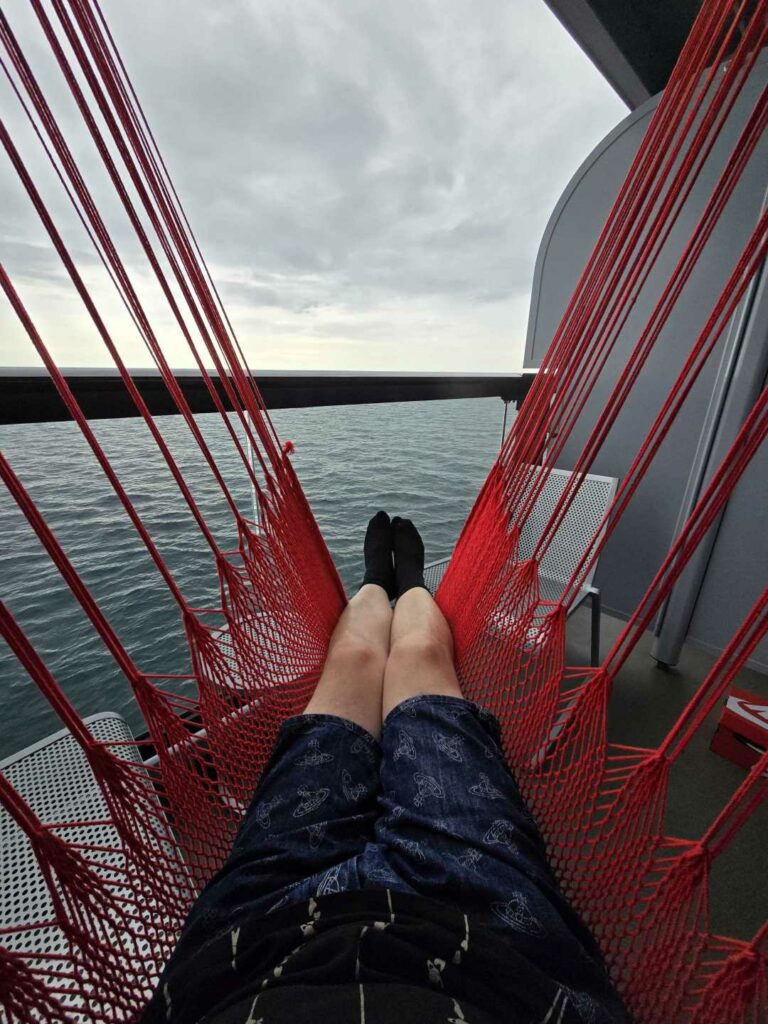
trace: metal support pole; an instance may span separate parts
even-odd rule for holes
[[[260,526],[259,507],[257,499],[256,488],[251,478],[250,484],[252,503],[252,516],[254,523]],[[255,463],[250,431],[246,436],[247,456],[252,470],[255,476],[257,471]],[[252,431],[253,425],[249,412],[246,412],[247,421]]]
[[[507,415],[509,403],[509,399],[502,399],[504,406],[503,420],[501,436],[500,451],[503,447],[506,435]]]
[[[600,637],[601,615],[601,594],[600,590],[596,588],[592,588],[590,600],[591,602],[591,630],[590,653],[590,666],[595,667],[600,664]]]

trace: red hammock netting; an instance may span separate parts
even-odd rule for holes
[[[108,812],[99,821],[42,821],[6,777],[0,775],[0,801],[33,850],[49,899],[48,914],[0,928],[0,989],[4,1012],[11,1021],[103,1021],[135,1019],[147,1000],[193,898],[224,858],[282,719],[304,708],[318,677],[332,630],[345,601],[342,586],[291,464],[289,446],[281,446],[96,0],[51,0],[55,25],[39,0],[29,2],[180,332],[187,343],[257,498],[259,523],[242,515],[171,371],[135,286],[7,19],[0,13],[3,69],[56,174],[230,508],[238,543],[235,551],[221,551],[171,450],[151,416],[6,126],[0,123],[1,141],[60,259],[208,545],[220,586],[220,608],[191,608],[65,381],[6,272],[0,267],[3,290],[180,610],[190,652],[196,697],[178,696],[170,678],[145,673],[132,659],[7,460],[0,455],[0,476],[133,691],[158,757],[144,764],[119,744],[96,741],[4,604],[0,624],[5,640],[82,749]],[[507,756],[548,843],[550,857],[566,893],[598,936],[614,978],[637,1022],[719,1024],[768,1020],[768,923],[749,942],[713,935],[707,911],[711,866],[767,795],[768,754],[762,757],[696,842],[664,834],[667,785],[675,763],[768,629],[768,589],[761,596],[658,749],[612,744],[606,734],[606,710],[621,669],[768,433],[768,390],[759,395],[726,459],[708,485],[609,654],[597,669],[565,664],[565,613],[609,538],[767,252],[768,212],[764,211],[674,380],[560,602],[541,600],[537,568],[650,354],[768,122],[764,88],[700,211],[698,221],[594,424],[532,557],[518,558],[518,535],[574,427],[734,103],[767,40],[766,4],[706,0],[532,387],[462,531],[437,597],[454,630],[458,669],[465,692],[500,717]],[[235,414],[228,416],[207,367],[213,366]],[[51,940],[31,951],[23,939],[32,929]]]

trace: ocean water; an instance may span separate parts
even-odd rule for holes
[[[500,444],[503,406],[498,398],[275,411],[273,418],[280,437],[296,444],[293,462],[348,592],[353,593],[361,577],[363,535],[368,518],[379,509],[413,518],[424,537],[428,562],[448,555]],[[183,673],[189,670],[189,657],[174,603],[76,426],[66,423],[0,427],[0,445],[138,666],[148,672]],[[143,728],[127,685],[8,493],[0,492],[0,594],[80,714],[118,710],[136,730]],[[133,418],[94,422],[94,430],[187,598],[195,605],[216,604],[217,589],[212,557],[143,422]],[[0,758],[60,728],[60,723],[4,643],[0,647]],[[216,538],[223,547],[234,547],[231,517],[216,484],[180,416],[157,420]],[[217,414],[197,418],[242,511],[251,510],[251,488]]]

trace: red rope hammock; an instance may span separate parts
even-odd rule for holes
[[[144,717],[157,760],[137,762],[132,745],[97,741],[6,607],[0,603],[0,633],[81,749],[107,809],[99,821],[43,822],[7,777],[0,775],[0,803],[29,843],[50,901],[48,916],[0,927],[0,1001],[11,1021],[135,1019],[174,945],[191,900],[224,859],[283,718],[302,710],[314,688],[345,593],[285,449],[281,447],[97,0],[51,0],[55,25],[39,0],[30,6],[143,252],[257,497],[258,525],[242,514],[169,366],[157,334],[58,123],[5,15],[0,12],[1,64],[11,88],[230,510],[238,545],[222,552],[195,499],[193,489],[158,429],[21,154],[1,121],[0,140],[46,232],[211,553],[221,599],[217,609],[192,608],[110,462],[8,274],[0,267],[2,290],[180,610],[191,657],[195,696],[178,696],[169,678],[146,673],[135,663],[8,461],[0,455],[0,477],[126,680]],[[763,756],[695,842],[665,835],[664,818],[669,774],[768,629],[768,593],[766,589],[666,736],[656,749],[610,743],[606,729],[607,707],[625,664],[768,434],[768,391],[763,391],[602,665],[592,670],[565,664],[565,615],[637,490],[768,251],[768,213],[763,212],[654,416],[609,507],[558,603],[541,601],[537,570],[653,350],[768,124],[768,89],[761,92],[604,404],[530,559],[518,556],[519,536],[574,427],[587,409],[608,360],[768,37],[766,2],[706,0],[553,339],[540,371],[467,520],[437,596],[455,635],[457,665],[464,692],[493,711],[502,723],[505,752],[541,829],[561,885],[600,941],[612,974],[638,1022],[717,1024],[768,1019],[768,924],[749,943],[712,934],[708,911],[710,868],[766,797],[768,755]],[[34,928],[51,939],[41,952],[30,952],[20,940]],[[236,415],[229,417],[207,366],[213,366]]]

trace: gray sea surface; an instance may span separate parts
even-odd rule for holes
[[[498,398],[275,411],[273,418],[280,437],[296,444],[293,462],[349,594],[355,591],[362,573],[362,542],[368,518],[379,509],[413,518],[424,536],[428,561],[447,556],[499,448],[503,408]],[[140,669],[151,673],[186,673],[189,669],[189,656],[176,606],[76,425],[68,423],[0,427],[0,446]],[[137,732],[144,728],[125,680],[5,488],[0,494],[0,595],[81,715],[108,710],[122,713]],[[217,583],[212,556],[144,423],[137,419],[94,421],[94,430],[188,600],[195,605],[217,604]],[[0,757],[4,757],[58,729],[61,724],[7,647],[0,642]],[[231,512],[181,417],[164,417],[157,420],[217,541],[225,548],[234,546]],[[250,484],[217,413],[197,418],[242,511],[252,509]]]

